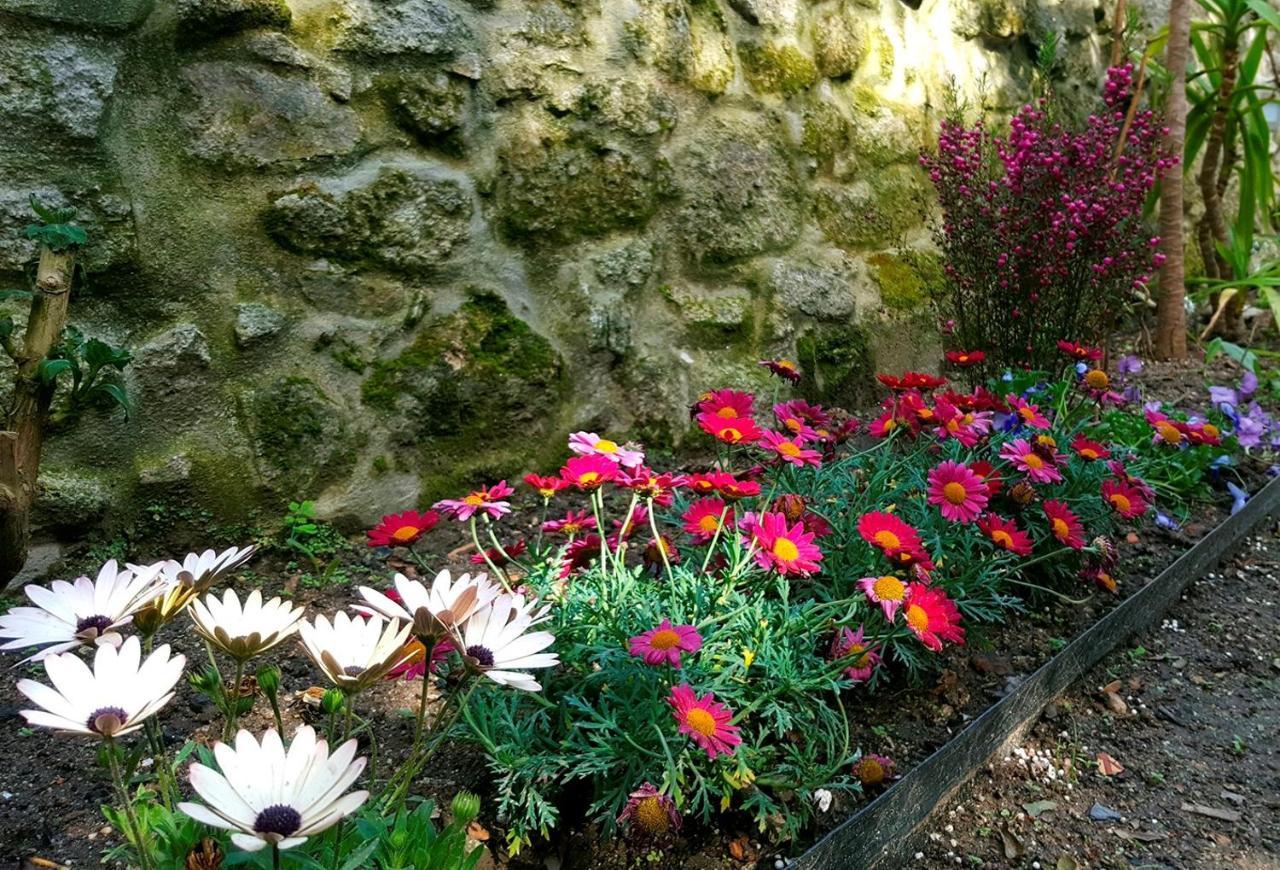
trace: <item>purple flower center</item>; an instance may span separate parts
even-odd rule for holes
[[[76,629],[77,634],[84,634],[92,629],[94,637],[100,635],[113,625],[113,621],[110,617],[103,615],[95,615],[83,618],[77,622]]]
[[[127,713],[121,707],[110,706],[95,709],[87,718],[86,725],[90,730],[107,736],[111,736],[118,732],[127,720]]]
[[[365,668],[355,665],[350,665],[343,668],[343,673],[348,676],[354,677],[358,676],[366,670]]]
[[[466,652],[467,656],[476,660],[482,667],[487,668],[492,667],[494,663],[494,654],[488,648],[479,645],[475,645],[467,648]]]
[[[300,813],[289,805],[274,805],[266,808],[259,813],[254,824],[254,831],[260,834],[276,835],[281,839],[289,837],[299,830],[302,821]]]

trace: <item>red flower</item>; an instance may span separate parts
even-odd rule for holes
[[[1083,528],[1077,516],[1063,502],[1056,500],[1046,500],[1043,505],[1043,510],[1050,524],[1050,529],[1053,537],[1065,546],[1075,549],[1080,549],[1084,546]]]
[[[922,390],[926,391],[934,389],[947,383],[945,378],[918,372],[907,372],[900,378],[885,374],[878,374],[877,379],[884,385],[895,392],[909,390]]]
[[[986,483],[989,496],[993,497],[999,493],[1003,487],[1003,479],[988,460],[978,460],[969,464],[969,468]]]
[[[517,540],[514,544],[501,548],[495,547],[486,549],[483,553],[475,553],[470,556],[470,563],[478,565],[483,565],[491,563],[498,567],[503,567],[526,552],[528,544],[523,540]]]
[[[524,476],[524,482],[539,493],[545,499],[549,499],[568,486],[566,482],[554,476],[542,476],[530,473]]]
[[[633,470],[624,470],[619,483],[622,487],[636,491],[643,498],[652,499],[658,504],[665,507],[672,503],[674,490],[686,484],[686,477],[669,472],[659,473],[640,465]]]
[[[786,517],[780,513],[768,512],[749,528],[756,548],[754,556],[757,563],[766,570],[775,570],[786,576],[799,574],[806,576],[820,570],[819,562],[824,558],[818,547],[813,544],[814,537],[800,522],[788,528]]]
[[[789,360],[779,358],[759,361],[759,365],[766,368],[775,375],[783,379],[794,383],[801,380],[801,374],[797,365],[793,362]]]
[[[834,637],[827,657],[831,660],[851,658],[853,663],[845,669],[845,675],[854,682],[863,682],[871,678],[874,668],[881,662],[881,657],[877,649],[868,645],[864,639],[864,626],[860,626],[856,632],[847,627],[839,628]]]
[[[942,649],[944,639],[959,644],[964,644],[964,631],[959,625],[960,615],[954,603],[941,589],[918,583],[907,585],[903,606],[904,618],[908,627],[925,646],[936,653]]]
[[[902,551],[922,550],[922,543],[918,533],[915,529],[894,515],[881,512],[869,512],[859,519],[858,530],[863,539],[890,556]]]
[[[1105,480],[1101,486],[1102,497],[1122,518],[1133,519],[1142,516],[1146,511],[1148,507],[1142,493],[1135,487],[1123,481]]]
[[[729,444],[749,444],[759,439],[761,432],[754,420],[748,417],[724,417],[708,412],[697,414],[696,421],[703,430],[721,442]]]
[[[753,410],[754,396],[750,393],[725,389],[708,392],[702,396],[696,406],[698,412],[726,418],[738,418],[751,417]]]
[[[1111,454],[1104,445],[1086,438],[1083,433],[1077,433],[1070,446],[1079,456],[1087,461],[1093,461],[1110,458]]]
[[[440,519],[440,514],[433,510],[420,512],[409,510],[402,513],[384,516],[377,525],[366,533],[369,547],[391,547],[411,545],[437,525]]]
[[[702,648],[702,639],[694,625],[673,625],[669,619],[664,619],[657,627],[629,639],[629,655],[643,658],[646,664],[657,665],[665,663],[677,668],[681,666],[681,652],[695,653]]]
[[[693,537],[696,543],[705,543],[711,540],[722,527],[722,514],[726,523],[733,523],[733,509],[727,506],[723,500],[714,498],[701,498],[692,502],[681,516],[684,531]]]
[[[560,470],[560,477],[565,481],[583,491],[593,491],[607,482],[617,479],[620,465],[598,454],[572,456]]]
[[[985,352],[981,350],[975,350],[971,351],[948,351],[945,355],[948,362],[961,367],[968,367],[979,364],[985,360]]]
[[[1057,340],[1057,346],[1060,351],[1078,361],[1095,361],[1101,359],[1102,355],[1102,349],[1064,340]]]
[[[977,522],[979,527],[997,547],[1020,556],[1026,556],[1031,554],[1033,547],[1029,534],[1017,528],[1016,522],[988,513]]]
[[[549,534],[563,534],[572,538],[582,533],[596,528],[597,524],[594,516],[585,511],[575,512],[571,510],[561,519],[548,521],[543,524],[542,531]]]

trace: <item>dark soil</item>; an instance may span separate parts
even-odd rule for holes
[[[919,864],[928,867],[1280,868],[1280,640],[1275,625],[1280,606],[1280,536],[1274,526],[1251,540],[1220,569],[1200,579],[1164,617],[1163,625],[1116,652],[1046,710],[1034,727],[934,818]],[[1099,752],[1115,760],[1124,772],[1107,776],[1099,763]]]
[[[1117,599],[1098,592],[1079,607],[1029,600],[1027,613],[1003,626],[969,626],[968,646],[948,649],[934,685],[911,687],[899,682],[873,696],[853,694],[848,698],[853,742],[867,751],[891,756],[902,772],[922,760],[1112,606]],[[15,667],[0,677],[0,812],[0,864],[37,855],[77,867],[95,864],[114,837],[97,810],[109,793],[104,775],[94,767],[90,745],[27,730],[18,714],[23,699],[13,687],[27,669]],[[391,568],[411,574],[412,568],[400,562],[385,563],[359,545],[344,553],[343,584],[314,589],[282,553],[267,553],[252,562],[253,574],[236,582],[241,589],[258,585],[270,593],[284,589],[314,610],[330,611],[350,605],[356,584],[385,585]],[[806,844],[767,845],[749,819],[728,816],[717,830],[687,826],[682,844],[664,858],[664,866],[715,867],[772,866],[777,859],[796,856]],[[1122,545],[1124,574],[1121,597],[1159,571],[1226,515],[1220,507],[1198,510],[1194,520],[1175,533],[1151,526]],[[638,859],[620,843],[601,842],[594,827],[577,820],[569,806],[556,841],[522,855],[514,864],[542,867],[546,858],[563,867],[630,866]],[[368,694],[361,712],[374,718],[386,770],[411,743],[411,722],[406,713],[416,702],[416,684],[398,683]],[[493,793],[483,755],[465,746],[445,747],[416,786],[422,793],[448,796],[463,787],[491,797]],[[175,747],[189,736],[209,744],[218,737],[219,715],[185,686],[162,719]],[[1199,404],[1205,376],[1200,368],[1150,368],[1144,379],[1153,395]],[[929,860],[953,862],[970,854],[992,861],[1001,842],[968,834],[973,843],[947,845],[955,831],[979,827],[969,818],[940,833],[944,848],[930,850]],[[283,692],[293,696],[320,680],[311,664],[289,645],[277,658],[284,671]],[[433,552],[449,549],[450,568],[465,569],[472,550],[455,525],[433,532]],[[1271,719],[1268,739],[1245,724],[1234,727],[1248,747],[1243,758],[1274,750],[1276,719]],[[160,637],[201,664],[205,654],[181,621]],[[1268,594],[1253,594],[1258,620],[1274,619],[1277,593],[1273,575]],[[481,819],[493,835],[489,844],[495,863],[506,863],[499,823],[482,809]],[[1238,660],[1245,649],[1232,614],[1218,624],[1227,626],[1218,644],[1234,643]],[[833,827],[858,808],[837,798],[821,828]],[[168,541],[174,554],[205,542],[195,528]],[[271,725],[269,708],[262,701],[245,725],[258,731]],[[287,731],[300,723],[305,707],[298,702],[284,712]],[[1129,767],[1126,745],[1107,750]],[[1058,856],[1041,849],[1041,866],[1053,867]],[[1009,799],[992,808],[1018,810],[1019,801]],[[1241,709],[1224,712],[1225,721],[1241,721]],[[1278,650],[1273,640],[1265,655],[1269,664]],[[1264,799],[1258,796],[1246,815],[1256,814]],[[1221,804],[1216,791],[1198,802]],[[1133,774],[1125,774],[1111,787],[1133,782]],[[1224,370],[1214,374],[1221,383],[1235,376]],[[1166,777],[1174,783],[1174,764],[1165,764]],[[1269,787],[1274,798],[1277,777],[1272,767]],[[1091,747],[1103,745],[1100,738],[1079,741]],[[1273,714],[1276,673],[1270,675]],[[1194,817],[1190,823],[1224,823]],[[1138,852],[1140,843],[1128,842],[1129,852]],[[1089,776],[1080,763],[1078,776]]]

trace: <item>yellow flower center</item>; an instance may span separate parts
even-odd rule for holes
[[[687,711],[685,717],[685,724],[694,731],[701,735],[709,737],[716,733],[717,728],[715,718],[706,710],[698,706]]]
[[[486,504],[487,498],[484,493],[471,493],[464,498],[463,500],[466,505],[477,506]]]
[[[668,814],[662,805],[660,798],[656,795],[639,799],[635,809],[634,818],[639,826],[650,834],[662,834],[668,832],[670,821]]]
[[[604,453],[615,453],[620,449],[616,442],[606,439],[600,439],[595,443],[594,448],[597,452]]]
[[[772,551],[775,556],[785,562],[795,561],[799,556],[798,546],[788,538],[777,538],[773,544]]]
[[[1176,444],[1182,440],[1182,433],[1178,428],[1168,421],[1162,421],[1155,426],[1161,439],[1168,443]]]
[[[705,533],[714,533],[719,527],[719,521],[718,516],[711,514],[706,514],[698,520],[698,528]]]
[[[1011,548],[1013,541],[1012,536],[1007,532],[998,528],[992,532],[991,537],[994,542],[999,546],[1006,549]]]
[[[1060,540],[1066,540],[1070,534],[1070,528],[1068,524],[1064,519],[1055,517],[1052,521],[1052,530],[1054,535]]]
[[[873,589],[877,598],[882,600],[899,601],[903,598],[905,590],[903,583],[897,578],[891,575],[886,575],[878,578],[873,585]]]
[[[777,449],[778,453],[784,456],[794,457],[799,455],[801,451],[800,447],[792,441],[783,441],[778,444]]]
[[[924,608],[916,604],[912,604],[906,608],[905,616],[907,624],[914,630],[919,631],[927,630],[929,625],[929,618],[927,613]]]
[[[882,548],[888,550],[894,550],[900,548],[901,544],[900,538],[895,534],[888,530],[880,530],[875,533],[874,538],[875,543]]]
[[[654,649],[664,651],[669,650],[678,646],[680,641],[680,636],[676,631],[667,629],[656,632],[650,640],[650,646]]]
[[[1208,423],[1203,424],[1201,431],[1204,435],[1215,438],[1219,436],[1219,429],[1214,424]]]
[[[1035,470],[1043,469],[1045,463],[1039,456],[1034,453],[1027,453],[1022,456],[1023,463],[1029,468]]]
[[[1131,500],[1125,495],[1121,493],[1114,493],[1108,497],[1110,502],[1121,514],[1129,512],[1132,506]]]
[[[720,436],[722,439],[732,443],[738,442],[742,437],[741,431],[732,427],[726,427],[720,431]]]
[[[953,505],[959,506],[964,504],[967,499],[968,495],[967,491],[963,484],[956,481],[952,481],[945,484],[942,489],[942,493],[945,500]]]
[[[917,412],[918,418],[922,420],[930,420],[934,418],[934,412],[928,408],[920,408]]]
[[[1083,447],[1078,451],[1080,456],[1086,459],[1093,460],[1100,458],[1100,454],[1096,449],[1089,447]]]
[[[855,643],[850,646],[847,655],[856,656],[855,663],[857,667],[865,667],[870,665],[870,657],[864,644]]]
[[[861,782],[865,785],[871,786],[880,784],[884,779],[884,770],[882,765],[876,760],[869,758],[863,758],[859,764],[858,775]]]
[[[733,407],[725,406],[719,409],[716,413],[718,417],[726,419],[731,419],[738,416],[736,411]]]
[[[1029,422],[1035,419],[1036,414],[1036,410],[1029,406],[1023,406],[1018,409],[1018,413],[1024,420]]]
[[[416,526],[407,525],[399,528],[391,535],[392,539],[398,542],[405,543],[410,542],[416,539],[421,532]]]
[[[596,482],[600,476],[598,472],[593,471],[589,471],[580,475],[579,481],[584,484],[591,484]]]
[[[1087,372],[1084,378],[1087,385],[1091,388],[1097,390],[1105,390],[1109,385],[1109,379],[1106,373],[1099,369],[1094,369]]]
[[[898,424],[896,420],[892,418],[886,420],[883,426],[883,429],[886,433],[891,431],[896,428]]]
[[[793,433],[797,433],[801,431],[803,427],[803,425],[801,421],[793,417],[786,419],[783,424],[785,428]]]

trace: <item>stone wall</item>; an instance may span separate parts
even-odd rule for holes
[[[569,427],[594,426],[673,444],[687,432],[686,404],[707,385],[753,383],[761,356],[795,356],[812,376],[807,389],[823,401],[857,401],[876,363],[890,369],[933,360],[923,296],[938,267],[929,247],[927,183],[914,160],[930,142],[953,79],[960,96],[1004,112],[1025,98],[1037,44],[1059,35],[1061,86],[1086,106],[1095,92],[1109,10],[1082,0],[742,0],[0,0],[0,279],[17,281],[33,250],[19,238],[28,193],[78,206],[93,239],[72,316],[80,327],[136,350],[129,381],[139,407],[134,420],[94,415],[54,437],[44,478],[48,521],[81,526],[104,514],[182,498],[229,518],[294,497],[316,497],[327,514],[366,518],[452,491],[465,482],[515,473],[558,449]]]

